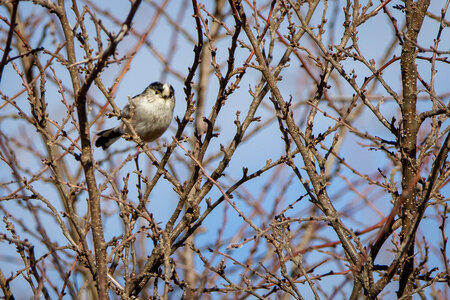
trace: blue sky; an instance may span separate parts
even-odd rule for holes
[[[175,115],[182,117],[186,107],[182,81],[170,74],[166,74],[160,61],[148,47],[143,47],[135,56],[129,70],[121,82],[115,96],[116,104],[120,107],[125,106],[128,96],[139,94],[150,82],[164,80],[174,85],[176,97]],[[268,158],[276,160],[285,152],[277,122],[273,122],[242,145],[235,155],[221,182],[225,186],[242,175],[242,167],[247,167],[251,173],[264,166]],[[217,152],[221,145],[228,145],[235,132],[234,120],[238,110],[244,118],[251,100],[247,87],[252,86],[261,78],[259,72],[249,69],[241,84],[241,88],[227,100],[217,124],[220,136],[211,143],[209,154]],[[378,62],[384,55],[386,47],[393,38],[392,29],[385,14],[381,14],[359,27],[359,44],[363,55]],[[386,164],[386,156],[379,151],[371,151],[359,144],[360,139],[351,134],[339,153],[353,167],[366,174],[375,174],[377,168]],[[299,61],[292,59],[289,67],[282,72],[283,80],[279,85],[286,100],[292,96],[293,102],[307,100],[314,88],[311,80],[301,76],[302,70]],[[173,208],[178,202],[178,196],[167,181],[161,180],[152,193],[148,207],[158,221],[164,224],[170,216]],[[193,58],[192,45],[182,36],[178,41],[171,65],[177,72],[186,75]],[[153,32],[149,35],[148,40],[161,54],[170,52],[172,29],[163,17]],[[224,203],[208,217],[204,224],[206,231],[196,237],[200,246],[215,240],[224,217]],[[352,125],[359,129],[390,140],[394,139],[387,130],[379,125],[373,114],[366,110]],[[354,229],[362,229],[379,221],[379,217],[366,207],[355,207],[353,219],[346,218],[347,226]],[[334,204],[338,210],[345,209],[356,195],[348,190],[341,194],[345,182],[339,178],[333,178],[329,190],[329,195],[336,198]],[[55,87],[49,85],[47,96],[50,117],[61,122],[66,110]],[[0,88],[3,93],[10,96],[22,88],[20,80],[10,64],[5,69]],[[30,133],[36,131],[31,126],[11,120],[0,122],[0,130],[9,135],[21,136],[24,131]],[[129,6],[128,1],[100,1],[96,3],[104,7],[120,20],[125,19]],[[144,4],[133,22],[135,30],[144,32],[156,11],[151,7]],[[448,81],[450,70],[447,64],[437,63],[438,74],[435,87],[437,94],[450,92]],[[269,210],[280,191],[280,187],[291,175],[285,166],[278,184],[271,186],[261,206]],[[259,178],[244,185],[245,190],[256,199],[276,170],[271,170]],[[399,94],[401,90],[399,62],[395,62],[383,72],[383,77]],[[427,19],[419,38],[425,48],[431,46],[439,25]],[[391,210],[388,197],[375,188],[367,195],[385,215]],[[229,206],[225,236],[232,238],[243,222]],[[295,177],[284,193],[285,203],[291,203],[305,192]],[[349,59],[342,63],[348,72],[353,68],[358,75],[357,82],[362,83],[365,77],[372,75],[362,64]],[[105,220],[105,235],[107,240],[121,233],[118,217]],[[111,86],[123,67],[112,65],[102,73],[101,78],[107,87]],[[426,231],[430,240],[439,240],[436,220],[424,220],[420,231]],[[36,170],[42,167],[41,162],[27,152],[18,150],[22,164]],[[195,39],[195,29],[190,5],[180,25]],[[207,96],[206,115],[215,101],[218,85],[217,80],[212,76]],[[339,88],[334,87],[328,92],[333,96],[349,97],[355,92],[345,83]],[[229,39],[218,44],[217,60],[223,63],[227,60]],[[119,55],[125,55],[136,43],[136,39],[128,35],[118,49]],[[20,2],[20,11],[23,16],[41,13],[31,2]],[[314,129],[316,133],[324,132],[333,122],[319,115]],[[71,88],[69,76],[63,67],[55,65],[55,71],[65,87]],[[398,116],[397,104],[387,101],[380,109],[388,116]],[[295,217],[307,212],[309,205],[306,199],[296,205],[290,213]],[[264,102],[270,108],[260,108],[257,114],[264,121],[272,116],[271,103],[267,96]],[[57,198],[56,192],[50,185],[41,183],[35,186],[51,198]],[[338,8],[334,43],[338,43],[342,21],[342,9]],[[427,82],[430,77],[429,64],[418,62],[420,73]],[[16,213],[15,218],[26,220],[30,217],[23,209],[14,209],[14,203],[6,203]],[[250,53],[245,49],[238,49],[236,64],[240,66]],[[183,180],[188,179],[187,168],[181,164],[175,164],[178,176]],[[450,35],[444,33],[439,48],[446,52],[450,47]],[[93,86],[89,94],[91,98],[107,103],[103,95]],[[153,174],[154,169],[142,155],[139,161],[147,174]],[[174,121],[171,128],[162,138],[161,142],[170,142],[177,126]],[[119,179],[135,169],[133,160],[120,171]],[[250,212],[251,208],[238,196],[234,199],[243,212]],[[48,230],[56,240],[64,240],[58,228],[49,226]],[[240,249],[231,252],[238,257],[247,255],[249,244]],[[17,101],[24,111],[29,111],[26,98],[23,94]],[[104,200],[103,204],[112,214],[116,210],[115,203]],[[284,49],[279,46],[274,53],[273,65],[278,61]],[[331,288],[338,284],[335,277],[328,277],[323,279]],[[438,15],[440,9],[438,1],[432,1],[430,10]],[[114,149],[121,149],[130,146],[130,142],[121,141],[114,145]],[[179,12],[178,2],[170,1],[169,11]],[[0,252],[14,251],[14,247],[1,243]],[[117,124],[117,120],[113,118],[104,121],[103,128]],[[215,200],[221,195],[214,187],[208,196]],[[55,46],[48,37],[44,46],[51,52]],[[324,264],[316,273],[327,273],[332,267]],[[99,149],[95,149],[94,157],[101,160],[105,154]],[[328,238],[333,241],[337,239],[332,231],[324,229]],[[32,42],[36,43],[43,29],[38,27]],[[400,11],[391,9],[394,16],[401,22],[402,15]],[[118,165],[124,156],[113,157],[112,165]],[[421,101],[418,110],[428,109],[427,101]],[[330,12],[342,2],[330,1]],[[136,176],[132,173],[129,186],[136,186]],[[131,190],[128,198],[136,199],[137,191]],[[88,195],[81,195],[79,206],[85,207],[84,198]],[[98,108],[92,107],[91,119],[98,113]],[[5,182],[10,176],[5,172],[0,178]],[[79,48],[77,60],[82,60],[84,56]],[[302,161],[298,155],[294,161],[301,167]],[[215,159],[207,170],[211,171],[217,164]],[[343,169],[342,175],[353,176],[350,171]],[[117,33],[117,26],[105,21],[105,26],[112,26]],[[43,145],[36,143],[36,149],[43,152]],[[308,39],[302,39],[302,46],[308,47]],[[295,116],[300,119],[303,111],[295,111]],[[445,187],[442,192],[449,197],[449,188]],[[376,89],[375,94],[386,94],[382,89]],[[0,14],[7,15],[6,10],[0,6]],[[176,150],[179,157],[184,155],[184,151]],[[323,258],[319,255],[308,259],[313,260]],[[401,48],[397,48],[395,54],[400,55]],[[11,270],[16,270],[16,265],[10,264]],[[92,133],[101,128],[93,126]],[[41,60],[49,59],[41,53]],[[333,114],[324,104],[322,108]],[[5,112],[17,113],[13,108]],[[54,223],[51,218],[46,218],[50,224]],[[104,179],[97,173],[99,182]],[[69,164],[77,162],[68,158]],[[193,132],[191,127],[185,133]],[[54,201],[54,205],[59,206],[58,201]],[[8,270],[9,266],[5,266],[3,270]],[[103,45],[108,44],[105,38]],[[316,15],[316,20],[322,16]],[[255,222],[261,224],[261,219]]]

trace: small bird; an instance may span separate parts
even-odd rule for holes
[[[135,131],[143,141],[148,142],[154,141],[158,138],[166,131],[170,124],[173,117],[173,112],[175,104],[174,90],[172,86],[166,83],[154,82],[149,85],[142,93],[131,98],[129,98],[129,102],[121,112],[121,118],[125,118],[129,119]],[[97,133],[98,137],[95,143],[95,147],[100,147],[104,150],[120,138],[123,134],[131,134],[131,132],[123,122],[116,127],[104,130]]]

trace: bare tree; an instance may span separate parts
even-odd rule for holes
[[[29,297],[88,299],[169,299],[256,298],[260,299],[397,298],[449,299],[450,271],[447,245],[450,165],[449,45],[446,15],[450,1],[321,1],[317,0],[229,1],[93,1],[3,0],[1,10],[0,113],[1,203],[3,224],[0,235],[1,247],[0,285],[5,299]],[[146,145],[134,132],[106,151],[94,147],[95,133],[117,118],[130,125],[119,113],[128,96],[137,95],[152,81],[169,81],[176,89],[176,116],[169,131],[157,141]]]

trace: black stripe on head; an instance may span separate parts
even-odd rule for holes
[[[144,90],[143,94],[147,94],[148,92],[152,91],[156,94],[162,94],[164,91],[164,85],[170,86],[169,87],[169,96],[165,95],[165,98],[169,98],[174,96],[174,91],[173,87],[169,84],[164,84],[160,82],[153,82]]]
[[[154,82],[145,88],[145,90],[141,93],[143,94],[147,94],[151,91],[154,91],[156,93],[161,93],[163,90],[163,84],[159,82]],[[138,94],[137,96],[139,96]]]
[[[170,93],[169,97],[173,97],[174,95],[174,88],[170,85],[169,84],[170,89]]]
[[[163,83],[159,82],[154,82],[150,84],[147,89],[151,89],[155,90],[159,92],[162,92],[163,90]]]

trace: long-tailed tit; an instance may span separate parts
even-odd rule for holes
[[[121,118],[129,119],[135,131],[144,142],[151,142],[158,138],[166,131],[170,124],[173,117],[173,112],[175,104],[174,90],[172,86],[166,83],[154,82],[147,87],[142,93],[129,99],[129,103],[124,108],[121,112]],[[101,131],[97,133],[98,137],[95,143],[95,147],[102,147],[103,150],[107,149],[110,145],[119,139],[123,134],[132,134],[125,124],[121,124],[113,128]]]

